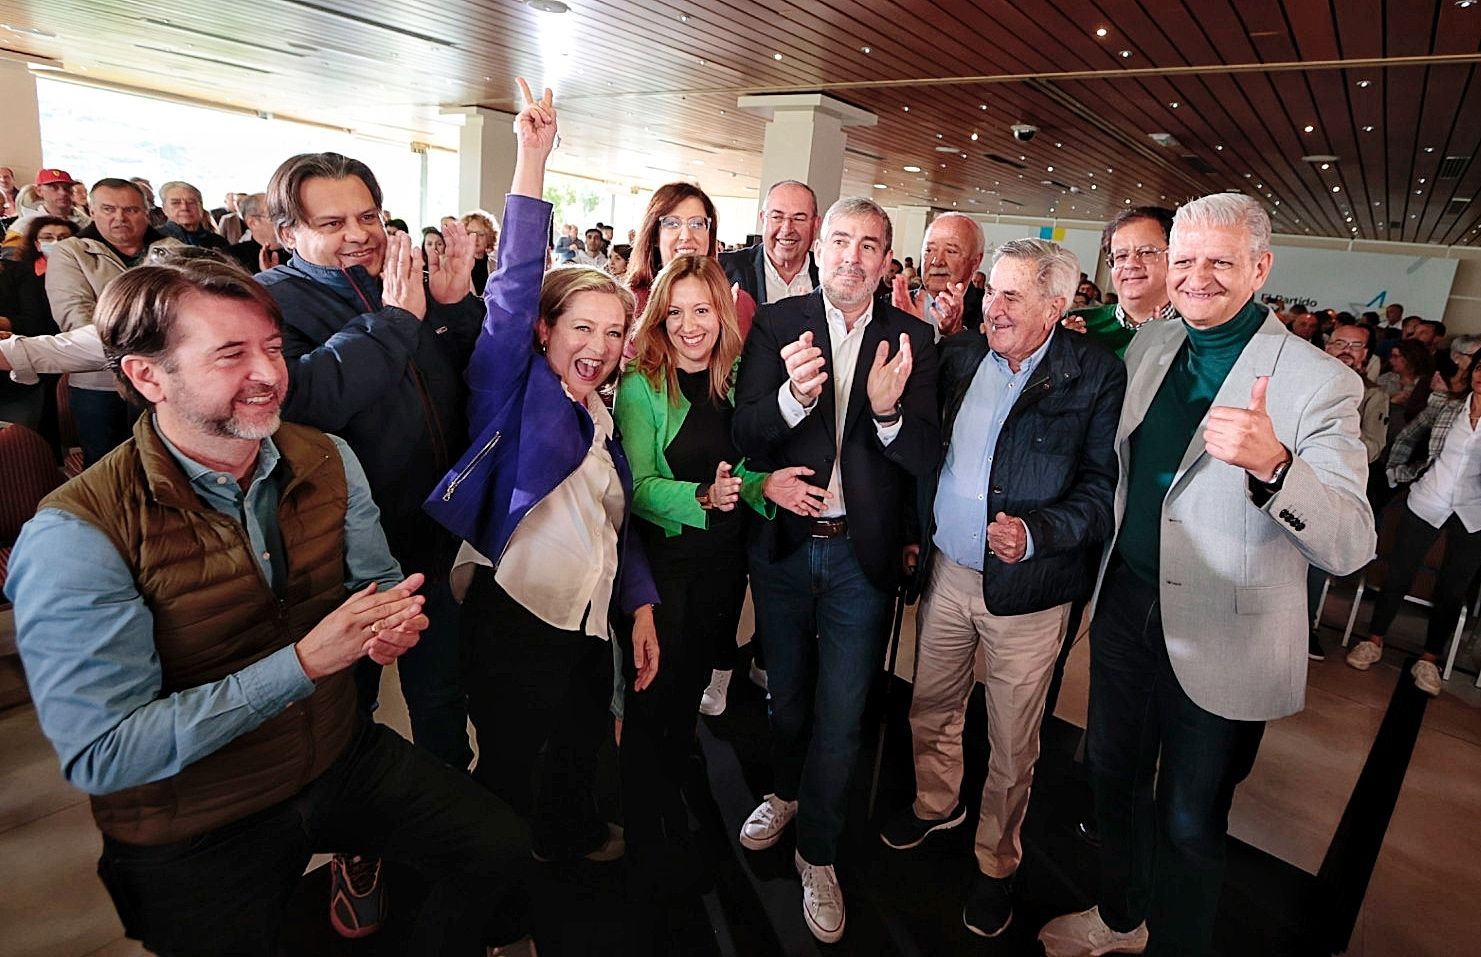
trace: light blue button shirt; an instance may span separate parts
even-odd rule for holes
[[[104,794],[170,777],[312,693],[313,689],[291,644],[222,679],[165,696],[154,639],[153,618],[126,564],[104,532],[68,512],[47,508],[26,524],[13,551],[5,591],[14,604],[18,645],[41,726],[58,753],[65,777],[89,794]],[[266,582],[278,589],[286,576],[276,505],[289,473],[271,439],[264,439],[256,468],[245,493],[231,474],[213,471],[166,443],[205,503],[243,524]],[[391,587],[404,577],[389,551],[362,467],[344,441],[331,436],[344,465],[349,497],[345,521],[346,589],[354,591],[374,580]]]
[[[941,473],[933,508],[935,521],[934,544],[945,555],[958,564],[981,572],[984,567],[987,527],[992,518],[988,513],[988,499],[996,445],[1005,421],[1053,339],[1053,334],[1013,372],[1005,359],[991,350],[979,365],[955,419],[944,466]],[[1033,557],[1033,543],[1029,535],[1024,561]]]

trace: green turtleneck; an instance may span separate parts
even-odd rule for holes
[[[1159,582],[1161,509],[1165,496],[1194,435],[1228,374],[1267,316],[1267,309],[1251,300],[1232,319],[1210,329],[1198,329],[1184,322],[1187,339],[1177,353],[1142,422],[1131,435],[1126,507],[1116,545],[1122,559],[1139,577],[1152,584]]]

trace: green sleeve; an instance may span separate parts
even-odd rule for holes
[[[614,408],[614,418],[623,435],[623,448],[633,472],[634,490],[633,510],[635,514],[663,528],[671,535],[677,535],[683,524],[703,529],[708,527],[707,515],[695,498],[699,483],[678,481],[663,475],[668,470],[660,458],[659,442],[665,414],[673,411],[661,406],[666,400],[655,393],[641,373],[633,371],[625,375],[618,390]]]
[[[741,499],[764,517],[770,519],[775,516],[776,505],[764,497],[764,484],[770,476],[770,472],[756,472],[746,469],[743,460],[736,464],[733,474],[742,479]]]

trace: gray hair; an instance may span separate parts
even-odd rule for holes
[[[968,214],[956,211],[944,213],[934,218],[927,228],[926,233],[927,238],[931,230],[936,224],[951,220],[961,220],[969,225],[969,235],[972,239],[973,245],[969,252],[972,257],[979,257],[984,253],[986,244],[983,230],[980,224]],[[924,250],[921,256],[924,260]],[[923,237],[923,251],[925,242]]]
[[[171,190],[180,189],[186,190],[193,194],[197,202],[204,208],[204,202],[203,195],[199,189],[191,184],[183,181],[170,181],[161,185],[158,191],[158,195],[161,199],[165,199]]]
[[[881,206],[866,197],[856,196],[841,198],[831,205],[824,217],[820,237],[825,238],[830,233],[830,224],[838,218],[868,215],[877,216],[884,224],[884,251],[890,251],[893,247],[893,227],[889,217]]]
[[[763,209],[768,208],[769,198],[774,191],[781,187],[795,187],[805,190],[811,198],[815,216],[817,212],[817,197],[815,192],[807,183],[794,179],[788,179],[776,182],[769,187],[763,200]]]
[[[1481,347],[1481,337],[1473,335],[1463,335],[1453,338],[1449,345],[1449,350],[1453,356],[1475,354]]]
[[[1228,228],[1241,227],[1249,232],[1251,255],[1256,258],[1269,251],[1272,228],[1269,216],[1255,197],[1237,193],[1215,193],[1189,202],[1180,207],[1175,213],[1169,239],[1170,244],[1175,245],[1179,230],[1211,227]]]
[[[265,192],[260,192],[247,195],[238,201],[238,211],[243,220],[255,216],[267,216],[267,201]]]
[[[1077,254],[1054,242],[1033,237],[1008,241],[999,245],[992,256],[993,265],[1005,258],[1025,260],[1034,266],[1036,282],[1042,295],[1048,299],[1058,297],[1063,299],[1065,309],[1069,308],[1078,285],[1081,271]]]

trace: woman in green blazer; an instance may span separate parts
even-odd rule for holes
[[[622,777],[629,853],[641,876],[687,880],[692,863],[684,846],[688,827],[679,787],[694,737],[697,706],[714,669],[730,669],[736,652],[736,633],[746,585],[746,520],[765,520],[778,506],[809,514],[825,491],[802,481],[812,470],[797,466],[768,473],[748,471],[731,441],[731,385],[742,346],[729,281],[712,257],[680,256],[657,275],[634,341],[635,355],[618,388],[614,414],[634,474],[633,525],[642,537],[661,600],[654,614],[663,666],[657,679],[641,694],[627,693],[621,744]]]

